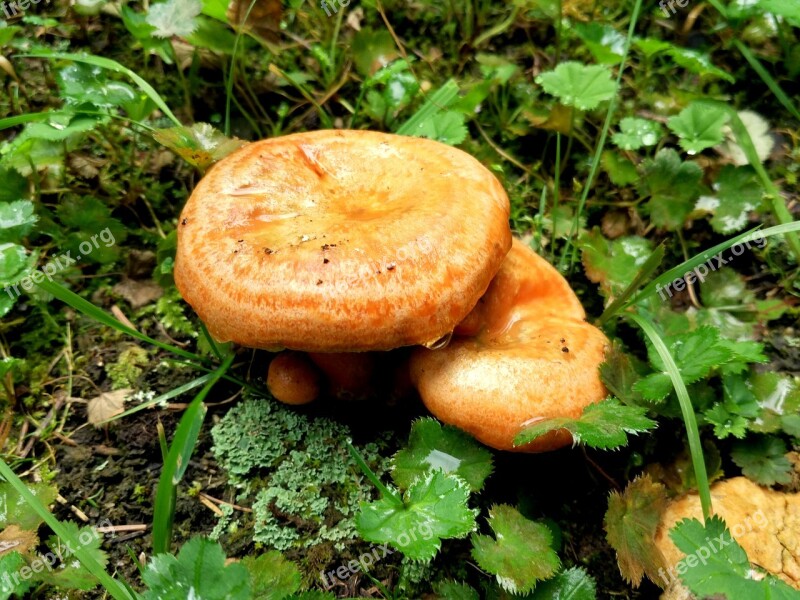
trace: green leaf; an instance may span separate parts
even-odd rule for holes
[[[408,489],[414,481],[424,476],[432,469],[438,469],[446,473],[453,473],[465,480],[473,491],[480,490],[485,480],[492,472],[492,454],[467,434],[453,427],[443,426],[433,418],[425,418],[417,421],[413,424],[409,438],[408,447],[398,452],[393,459],[392,479],[401,489]]]
[[[734,77],[724,70],[715,66],[707,55],[694,50],[670,45],[668,54],[676,64],[695,74],[702,76],[722,79],[730,83],[735,83]]]
[[[413,560],[430,561],[440,549],[440,539],[463,537],[474,530],[477,511],[467,507],[470,490],[468,484],[456,476],[437,471],[431,471],[424,478],[416,480],[404,495],[401,506],[392,497],[384,497],[374,503],[361,503],[361,510],[356,520],[356,527],[364,540],[375,543],[388,543]]]
[[[242,564],[235,563],[225,566],[225,553],[219,544],[203,538],[195,537],[182,547],[177,557],[170,554],[158,554],[151,559],[142,575],[147,589],[142,596],[143,600],[185,600],[189,598],[202,598],[202,600],[251,600],[250,579],[248,571]]]
[[[758,5],[761,9],[772,14],[784,17],[788,19],[793,20],[796,24],[800,24],[800,7],[795,0],[759,0]]]
[[[5,242],[20,242],[32,229],[38,218],[34,212],[34,207],[33,203],[27,200],[19,200],[12,202],[0,202],[0,243]]]
[[[21,140],[33,139],[57,142],[65,141],[72,137],[93,130],[102,120],[96,116],[63,114],[52,114],[46,121],[28,124],[20,136]]]
[[[714,186],[717,196],[706,202],[712,206],[713,216],[711,220],[712,229],[723,234],[729,234],[742,230],[748,223],[749,212],[758,208],[763,197],[764,191],[755,173],[751,167],[736,167],[732,165],[725,165],[721,171]],[[702,198],[698,203],[698,208],[703,202]]]
[[[43,521],[37,514],[32,511],[10,483],[0,483],[0,530],[12,524],[27,530],[36,530]],[[58,494],[56,488],[43,483],[31,483],[26,486],[29,492],[39,499],[41,503],[48,506],[54,502]]]
[[[62,68],[56,73],[56,80],[60,89],[60,96],[69,104],[75,106],[89,104],[100,108],[118,107],[136,100],[136,94],[131,86],[126,83],[112,80],[107,77],[107,71],[96,65],[81,63],[76,63]]]
[[[643,175],[641,181],[641,194],[651,196],[647,204],[652,222],[658,227],[670,230],[675,230],[681,227],[704,190],[701,184],[702,170],[698,165],[692,162],[683,162],[675,150],[667,148],[659,151],[654,159],[648,159],[643,162]]]
[[[173,151],[192,165],[204,170],[211,166],[216,162],[246,144],[246,142],[237,138],[229,138],[211,125],[204,123],[196,123],[189,127],[175,127],[153,131],[152,135],[155,140]]]
[[[455,80],[450,79],[440,88],[433,93],[428,95],[425,103],[404,123],[396,130],[396,134],[412,136],[418,135],[418,131],[427,127],[427,123],[435,118],[458,100],[459,88]]]
[[[769,433],[777,431],[785,427],[787,420],[800,414],[800,385],[797,378],[794,378],[774,372],[755,373],[750,377],[748,383],[752,396],[757,408],[757,419],[751,428],[755,431]],[[788,430],[788,434],[797,435]]]
[[[64,542],[59,536],[51,536],[48,541],[48,545],[52,552],[61,559],[62,564],[61,568],[43,571],[39,576],[42,581],[58,588],[82,590],[87,591],[95,588],[99,582],[97,577],[79,562],[75,558],[75,548]],[[82,551],[90,556],[98,565],[105,566],[108,559],[106,553],[101,550],[102,535],[91,527],[80,527],[72,522],[62,522],[63,526],[73,539],[78,540]]]
[[[585,408],[581,416],[576,419],[564,418],[547,419],[526,427],[516,436],[514,442],[515,446],[523,445],[554,430],[566,429],[572,436],[575,444],[581,443],[591,447],[606,449],[615,449],[627,444],[627,435],[639,433],[655,428],[657,423],[645,416],[648,409],[643,407],[623,405],[615,398],[610,398]]]
[[[719,439],[724,439],[731,435],[742,440],[745,437],[748,425],[748,421],[743,416],[735,414],[731,414],[723,404],[717,403],[710,409],[704,412],[703,415],[708,422],[714,426],[714,434]]]
[[[529,600],[596,600],[596,584],[593,578],[583,569],[579,567],[573,567],[560,573],[553,578],[538,585]]]
[[[618,186],[626,186],[636,182],[639,178],[639,174],[633,162],[614,151],[606,150],[602,156],[602,164],[612,183]]]
[[[641,394],[635,391],[633,387],[637,380],[641,377],[631,357],[623,351],[619,341],[613,340],[610,349],[606,351],[605,360],[600,366],[600,375],[603,382],[611,394],[626,404],[639,405],[643,400]]]
[[[463,583],[451,581],[434,582],[433,588],[436,600],[480,600],[478,592],[468,585]]]
[[[613,134],[612,139],[615,145],[624,150],[637,150],[643,147],[656,145],[660,141],[663,136],[663,128],[658,122],[647,119],[635,117],[625,117],[620,122],[620,132]]]
[[[362,77],[369,77],[387,65],[399,56],[395,42],[390,32],[382,28],[374,32],[370,27],[363,27],[354,35],[352,43],[352,54],[356,69]]]
[[[507,505],[496,505],[490,509],[488,522],[495,534],[495,538],[484,535],[474,534],[471,538],[473,546],[472,555],[482,569],[495,575],[500,587],[513,594],[524,594],[530,592],[535,586],[537,582],[551,577],[560,567],[560,561],[552,546],[552,533],[546,525],[528,520],[512,507]]]
[[[581,39],[598,62],[605,64],[618,65],[624,53],[625,43],[626,38],[611,25],[607,23],[602,24],[594,21],[587,23],[577,22],[571,25],[574,31]]]
[[[653,245],[649,240],[636,236],[626,236],[612,241],[605,238],[598,227],[585,234],[579,240],[578,245],[582,252],[582,261],[587,278],[593,282],[600,284],[601,290],[606,298],[615,296],[623,291],[633,280],[638,270],[646,263],[648,258],[653,252]]]
[[[729,118],[729,113],[718,106],[697,101],[690,104],[676,116],[671,117],[668,121],[668,128],[680,138],[680,145],[688,154],[692,155],[721,143],[724,138],[723,128]]]
[[[151,4],[146,21],[155,28],[153,35],[160,38],[169,38],[173,36],[185,37],[194,32],[197,26],[197,16],[202,12],[202,2],[198,0],[167,0],[163,2]]]
[[[664,337],[665,342],[679,370],[685,384],[691,384],[706,376],[714,368],[723,365],[737,357],[728,341],[721,338],[718,329],[711,327],[701,327],[688,333]],[[648,345],[648,355],[653,366],[658,372],[643,378],[634,385],[634,389],[639,392],[647,399],[653,401],[660,401],[669,393],[671,386],[668,379],[666,365],[652,346]]]
[[[736,443],[731,450],[731,456],[734,462],[741,468],[744,475],[756,483],[768,486],[778,483],[786,485],[791,482],[792,465],[785,455],[787,451],[786,445],[781,438],[773,436],[760,436],[760,437]]]
[[[277,551],[271,551],[257,557],[249,556],[245,557],[240,563],[249,571],[252,597],[261,600],[281,600],[297,592],[301,588],[302,578],[300,572],[295,564],[287,560]]]
[[[666,566],[666,561],[653,541],[667,503],[666,490],[662,484],[653,482],[649,475],[645,474],[631,481],[622,493],[614,491],[610,495],[604,521],[604,526],[609,544],[616,550],[619,569],[624,579],[635,586],[640,584],[645,573],[652,581],[658,581],[658,571]]]
[[[446,111],[433,118],[422,122],[416,131],[416,135],[451,145],[457,145],[463,142],[468,136],[468,130],[465,124],[465,115],[454,111]]]
[[[33,578],[20,578],[19,573],[20,569],[27,566],[27,562],[19,552],[13,551],[0,554],[0,600],[8,600],[11,596],[20,597],[32,587],[35,582]]]
[[[536,78],[536,82],[548,93],[557,97],[562,104],[582,110],[591,110],[597,108],[600,104],[613,98],[616,93],[616,86],[612,78],[610,69],[604,66],[596,65],[587,65],[573,61],[559,63],[555,70],[543,73]]]

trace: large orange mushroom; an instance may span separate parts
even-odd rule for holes
[[[411,358],[411,377],[426,407],[442,421],[467,431],[480,441],[496,449],[535,452],[548,451],[568,444],[573,440],[567,431],[554,431],[520,447],[514,447],[513,440],[524,424],[555,417],[578,417],[587,405],[604,399],[607,393],[600,379],[598,368],[603,359],[608,340],[600,330],[585,322],[585,313],[577,297],[557,270],[520,241],[516,240],[485,295],[465,321],[448,347],[439,350],[417,349]]]
[[[174,279],[185,300],[195,309],[215,338],[257,348],[333,352],[387,350],[410,345],[430,345],[448,334],[467,316],[488,286],[511,245],[508,198],[498,180],[474,158],[453,147],[429,140],[374,132],[333,130],[304,133],[251,143],[218,162],[200,182],[181,213]]]

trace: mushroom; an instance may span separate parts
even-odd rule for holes
[[[513,440],[523,426],[542,419],[579,416],[585,407],[606,397],[607,393],[600,379],[598,367],[603,360],[608,340],[600,330],[585,322],[585,313],[577,297],[557,270],[520,241],[514,240],[512,248],[486,293],[448,347],[434,351],[422,348],[415,350],[411,359],[411,378],[427,408],[442,421],[466,431],[485,444],[497,449],[530,452],[548,451],[570,444],[573,438],[567,431],[555,431],[520,447],[514,447]],[[465,338],[465,332],[474,334]]]
[[[326,130],[297,134],[251,143],[217,163],[198,184],[181,213],[174,277],[179,290],[216,339],[262,349],[289,349],[313,352],[357,352],[392,349],[412,345],[434,345],[467,316],[489,285],[511,245],[508,197],[497,179],[473,157],[455,148],[434,141],[374,132]]]
[[[311,403],[319,397],[321,390],[321,374],[318,368],[314,365],[306,354],[299,352],[287,351],[279,354],[270,362],[267,379],[267,386],[270,392],[277,400],[290,405],[301,405]]]

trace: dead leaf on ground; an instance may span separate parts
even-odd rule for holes
[[[129,388],[126,388],[110,392],[106,392],[88,401],[87,408],[87,419],[89,423],[97,427],[103,422],[124,412],[124,403],[127,396],[131,394],[133,390]]]
[[[160,298],[163,294],[163,289],[157,284],[151,280],[139,281],[130,279],[126,279],[121,282],[117,283],[113,288],[114,293],[122,297],[130,304],[133,309],[138,309]]]
[[[229,21],[234,27],[242,26],[244,30],[268,42],[276,43],[279,39],[280,23],[282,15],[282,0],[256,0],[251,12],[247,15],[251,2],[247,0],[232,0],[228,6],[227,15]],[[247,16],[247,22],[243,24],[246,14]]]
[[[0,557],[7,553],[16,551],[23,555],[27,554],[33,550],[38,544],[38,538],[35,532],[19,528],[17,525],[8,525],[0,534]]]

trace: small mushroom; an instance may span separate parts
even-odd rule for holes
[[[486,290],[511,245],[508,198],[500,183],[479,161],[456,148],[430,140],[367,131],[329,130],[308,132],[251,143],[217,163],[198,184],[182,212],[174,274],[177,287],[216,339],[264,349],[284,348],[314,352],[357,352],[392,349],[412,345],[429,345],[446,336],[463,320]]]
[[[268,371],[267,386],[270,392],[277,400],[290,405],[301,405],[311,403],[319,397],[321,390],[321,374],[318,368],[312,363],[307,355],[300,352],[287,351],[279,354],[271,361]]]
[[[497,449],[530,452],[548,451],[572,443],[571,435],[564,431],[555,431],[521,447],[513,447],[513,440],[524,424],[555,417],[578,417],[587,405],[601,400],[608,395],[599,377],[598,367],[603,361],[608,340],[600,330],[584,321],[585,313],[577,297],[557,270],[520,241],[514,240],[512,248],[482,300],[467,320],[467,331],[476,333],[470,337],[458,336],[445,348],[439,350],[417,349],[411,357],[411,378],[427,408],[440,420],[466,431],[485,444]]]
[[[377,360],[376,353],[370,352],[368,353],[310,353],[309,358],[324,374],[328,383],[328,389],[331,396],[339,399],[350,400],[367,398],[374,389],[374,378]]]

